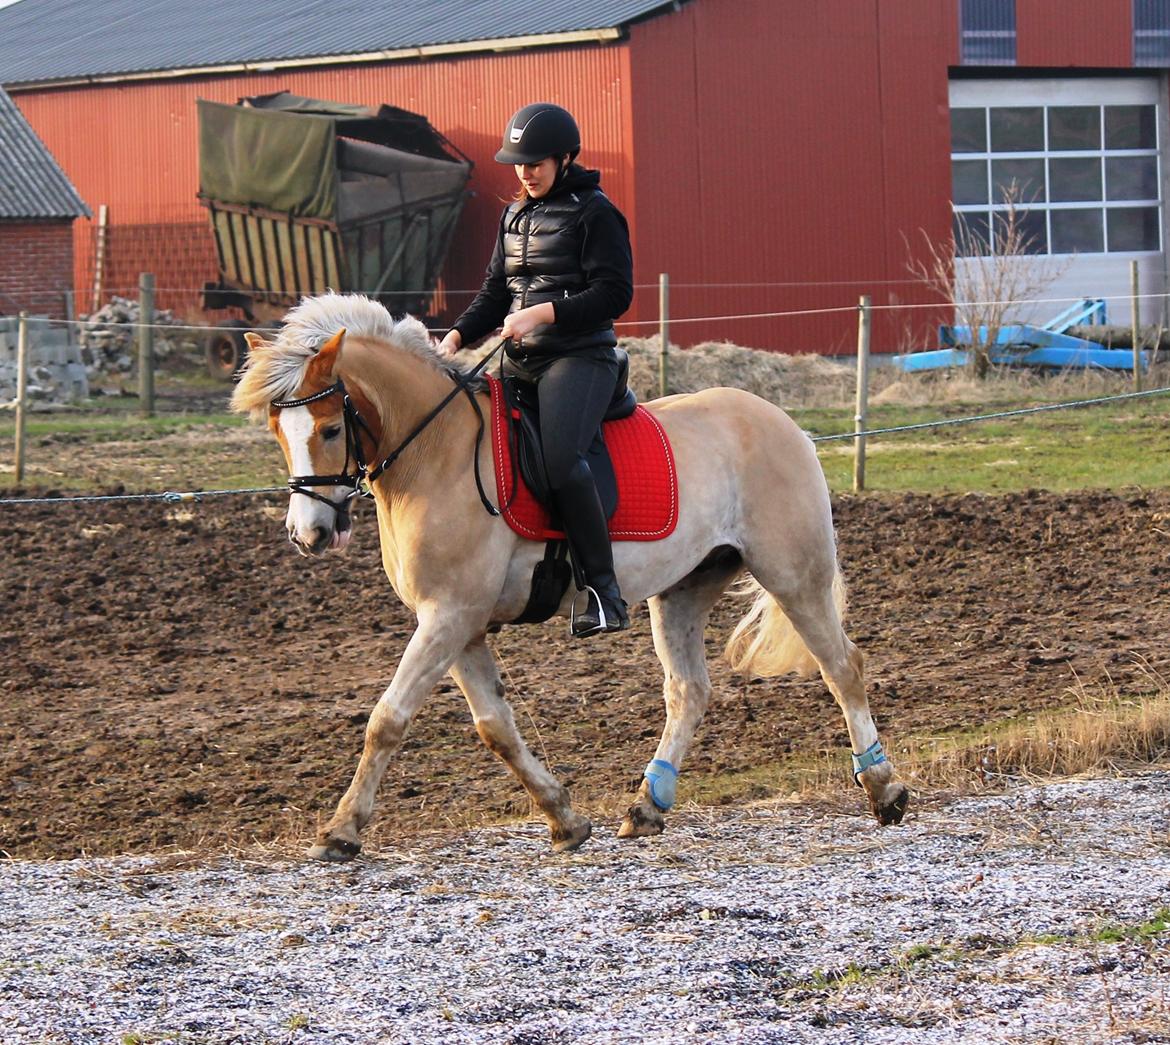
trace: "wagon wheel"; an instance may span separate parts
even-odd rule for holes
[[[244,337],[244,331],[250,328],[250,324],[241,320],[228,320],[219,324],[210,335],[206,343],[205,353],[209,374],[214,378],[222,380],[230,380],[243,364],[247,356],[247,344]]]

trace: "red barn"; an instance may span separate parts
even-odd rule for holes
[[[874,347],[892,351],[939,319],[938,297],[909,276],[908,263],[925,242],[947,243],[955,206],[973,226],[993,221],[1002,185],[1023,179],[1029,187],[1029,221],[1040,251],[1068,263],[1050,295],[1127,295],[1129,261],[1138,258],[1148,292],[1166,291],[1162,155],[1168,135],[1165,69],[1170,63],[1170,3],[1161,0],[826,0],[602,0],[458,3],[357,1],[343,6],[313,1],[295,9],[263,0],[162,1],[145,16],[131,0],[22,0],[0,12],[0,64],[5,86],[87,201],[109,207],[108,286],[133,287],[139,267],[153,270],[169,304],[215,275],[211,242],[197,197],[196,98],[224,101],[281,90],[344,102],[393,104],[421,113],[476,163],[472,188],[444,274],[444,307],[456,312],[479,282],[501,203],[512,192],[512,173],[490,159],[510,112],[531,99],[557,101],[578,115],[586,142],[581,160],[603,170],[603,186],[632,222],[638,291],[624,333],[653,333],[659,272],[671,274],[672,338],[684,344],[711,337],[782,351],[851,352],[857,295],[869,292],[877,306],[936,306],[878,312]],[[79,269],[92,254],[92,231],[78,229]],[[1110,304],[1114,320],[1129,314],[1121,299]]]

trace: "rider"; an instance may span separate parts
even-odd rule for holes
[[[627,309],[632,299],[632,256],[626,219],[600,190],[600,174],[574,162],[580,149],[580,133],[572,114],[559,106],[541,102],[522,107],[508,123],[495,161],[513,165],[520,185],[514,202],[504,209],[482,289],[438,346],[448,356],[502,325],[507,373],[535,386],[547,478],[576,564],[586,580],[587,607],[574,617],[573,635],[580,636],[628,628],[628,615],[615,577],[607,521],[586,456],[614,392],[619,374],[613,321]]]

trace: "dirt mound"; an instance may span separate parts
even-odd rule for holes
[[[778,405],[835,406],[852,396],[856,381],[855,371],[845,362],[813,354],[788,355],[751,349],[724,342],[705,342],[686,349],[670,346],[667,366],[669,394],[691,392],[714,386],[728,386],[744,389]],[[630,382],[641,400],[656,398],[660,393],[660,352],[657,338],[622,339],[621,345],[630,355]]]

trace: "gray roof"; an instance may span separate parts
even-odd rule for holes
[[[7,85],[146,72],[339,55],[365,54],[407,48],[620,27],[675,4],[670,0],[96,0],[22,0],[0,11],[0,82]]]
[[[91,215],[89,210],[48,150],[40,140],[9,96],[0,87],[0,219],[74,218]]]

